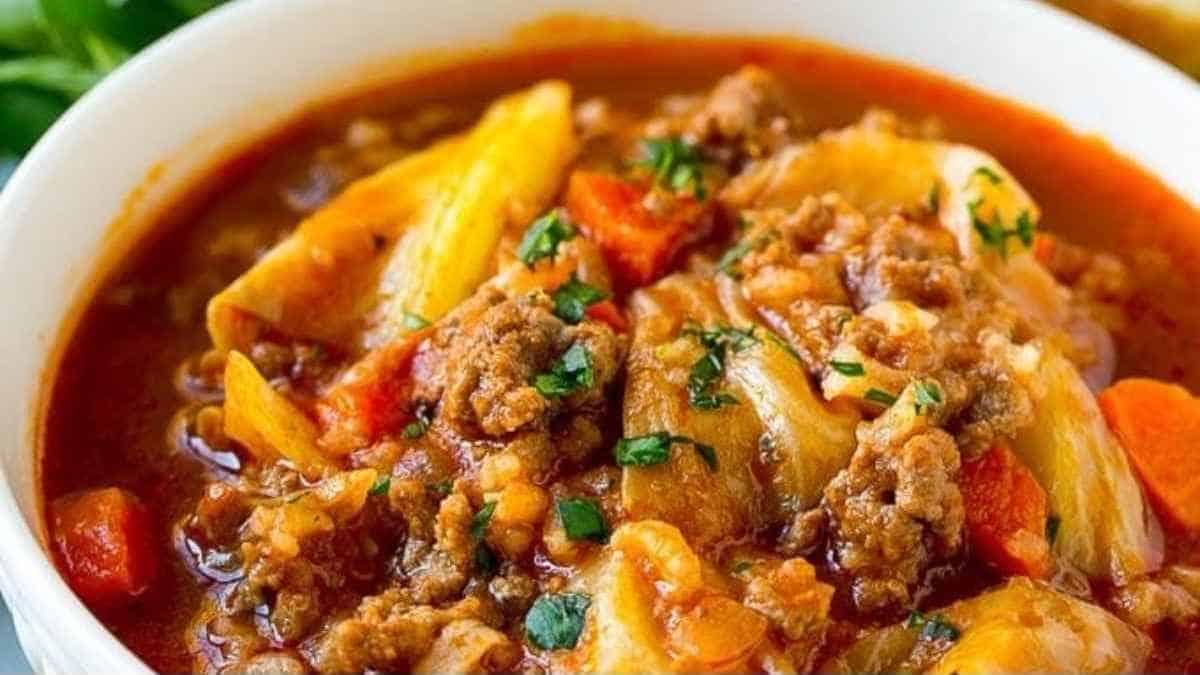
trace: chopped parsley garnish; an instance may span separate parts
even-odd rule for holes
[[[390,476],[385,476],[376,480],[376,481],[368,491],[368,496],[378,496],[387,494],[390,488],[391,478]]]
[[[970,175],[975,176],[981,176],[985,178],[994,185],[998,185],[1003,181],[1002,177],[989,167],[985,166],[980,166]]]
[[[525,618],[525,635],[529,642],[540,649],[549,650],[571,649],[575,647],[583,630],[587,610],[591,601],[588,595],[580,593],[545,593],[534,601]]]
[[[418,314],[407,311],[406,310],[403,315],[403,326],[410,331],[416,331],[427,327],[431,325],[430,321]]]
[[[560,398],[580,389],[585,389],[594,385],[595,375],[590,353],[581,343],[574,343],[553,365],[550,372],[538,374],[533,379],[532,384],[536,390],[546,398]]]
[[[732,574],[739,575],[748,570],[753,566],[752,562],[745,560],[740,560],[735,562],[731,569]]]
[[[735,278],[740,278],[741,274],[736,265],[750,252],[759,250],[778,237],[778,232],[773,230],[765,234],[755,237],[742,239],[726,251],[717,262],[717,270]]]
[[[427,404],[419,403],[414,412],[415,419],[404,427],[402,431],[402,436],[407,439],[412,440],[422,437],[427,431],[432,422],[432,412]]]
[[[716,471],[718,467],[718,459],[714,448],[684,436],[673,436],[666,432],[657,432],[646,435],[620,439],[614,449],[617,464],[621,466],[653,466],[668,461],[672,444],[691,444],[710,469]]]
[[[982,202],[981,198],[967,204],[973,227],[980,237],[984,245],[996,249],[1002,258],[1007,258],[1007,243],[1008,239],[1015,237],[1027,248],[1033,246],[1035,225],[1028,211],[1022,211],[1018,217],[1013,228],[1009,229],[1005,227],[1001,221],[998,213],[994,212],[990,222],[983,220],[978,213],[978,209]]]
[[[572,540],[589,540],[601,543],[607,541],[609,533],[604,516],[597,504],[591,500],[580,498],[571,498],[557,501],[556,509],[568,538]]]
[[[891,406],[896,402],[897,398],[893,395],[885,391],[875,388],[869,388],[864,395],[864,399],[887,406]]]
[[[956,641],[962,633],[947,618],[939,614],[927,616],[918,611],[911,611],[905,623],[905,627],[911,630],[919,629],[921,638],[927,640],[941,640]]]
[[[428,486],[429,489],[435,494],[442,497],[449,495],[453,487],[453,482],[449,479],[444,479]]]
[[[593,286],[579,280],[576,275],[572,274],[571,278],[554,292],[553,297],[555,315],[569,324],[577,324],[584,319],[587,308],[592,305],[607,299],[608,294]]]
[[[760,342],[754,335],[753,328],[742,330],[729,327],[719,327],[713,330],[705,330],[695,324],[689,324],[681,331],[681,335],[695,337],[706,350],[705,354],[693,364],[688,377],[687,388],[691,407],[703,410],[715,410],[726,404],[735,404],[739,401],[729,393],[716,390],[716,383],[724,375],[726,354],[730,347],[735,352],[742,351]]]
[[[914,406],[916,414],[920,415],[929,411],[933,408],[942,403],[942,398],[940,390],[936,383],[925,381],[917,381],[914,387]]]
[[[517,249],[517,255],[527,266],[531,266],[539,260],[546,258],[552,259],[556,254],[560,243],[572,239],[575,235],[575,228],[557,211],[553,211],[534,221],[524,235]]]
[[[476,544],[475,557],[476,566],[485,573],[490,574],[494,573],[498,566],[495,555],[484,541],[487,529],[496,507],[496,501],[484,502],[484,504],[474,516],[471,523],[471,535]]]
[[[652,171],[656,184],[668,187],[677,192],[689,188],[694,196],[701,200],[705,198],[705,191],[701,167],[703,160],[696,147],[678,137],[642,139],[642,156],[635,164]]]
[[[1052,515],[1046,519],[1045,532],[1046,538],[1049,544],[1053,545],[1057,537],[1061,522],[1060,517]]]
[[[861,362],[831,360],[828,365],[835,371],[847,377],[857,377],[865,375],[865,370]]]
[[[774,344],[785,351],[796,360],[803,365],[804,363],[803,359],[799,352],[789,343],[775,333],[769,330],[765,330],[764,334],[767,339]]]

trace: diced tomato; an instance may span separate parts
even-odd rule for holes
[[[628,321],[615,303],[611,300],[606,300],[590,306],[586,309],[586,315],[590,318],[608,324],[616,333],[625,333],[628,329]]]
[[[1049,266],[1054,257],[1057,241],[1053,236],[1043,233],[1037,233],[1034,240],[1033,253],[1036,259],[1044,266]]]
[[[1050,570],[1049,544],[1046,537],[1047,509],[1047,495],[1030,471],[1005,444],[996,444],[981,457],[963,464],[960,481],[965,511],[967,534],[976,556],[1007,574],[1038,578],[1046,576]]]
[[[420,344],[428,335],[431,329],[423,329],[397,339],[370,352],[344,373],[340,379],[317,403],[317,412],[324,432],[320,441],[323,447],[337,454],[342,454],[374,442],[384,432],[397,429],[412,419],[411,405],[413,388],[412,365]]]
[[[70,586],[88,603],[109,604],[137,596],[149,587],[156,573],[156,560],[152,552],[149,516],[141,502],[129,492],[114,487],[67,495],[54,501],[51,507],[52,536],[65,567]]]
[[[655,214],[643,204],[648,191],[646,187],[609,175],[585,171],[575,171],[570,178],[566,202],[570,216],[600,248],[621,287],[631,288],[648,284],[666,273],[682,248],[707,234],[706,207],[691,196],[677,195],[667,214]]]

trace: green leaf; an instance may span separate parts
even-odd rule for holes
[[[99,72],[80,66],[73,61],[53,56],[33,56],[0,62],[0,85],[24,85],[34,88],[59,94],[70,99],[76,99],[97,83],[102,76]]]
[[[40,137],[67,108],[66,102],[57,95],[24,87],[0,87],[0,151],[21,155],[28,151]]]
[[[588,307],[604,300],[608,297],[606,293],[595,287],[580,281],[574,273],[571,278],[554,292],[553,298],[555,315],[569,324],[577,324],[583,320]]]
[[[713,447],[708,445],[699,443],[683,437],[675,437],[673,440],[692,443],[698,453],[712,471],[718,471],[718,457]]]
[[[0,45],[15,52],[25,53],[45,51],[49,46],[49,40],[46,30],[45,21],[37,0],[0,0]]]
[[[858,362],[832,360],[828,363],[832,369],[841,374],[848,377],[858,377],[865,375],[865,370],[862,364]]]
[[[575,235],[575,228],[557,211],[552,211],[535,221],[526,232],[517,248],[517,255],[527,266],[531,266],[536,262],[544,258],[552,259],[556,254],[560,243],[572,239]]]
[[[651,171],[656,183],[670,188],[677,193],[688,187],[697,199],[705,199],[705,191],[701,166],[703,160],[696,146],[688,143],[678,136],[667,138],[650,138],[642,140],[642,155],[635,164]]]
[[[621,466],[650,466],[665,463],[670,458],[671,435],[665,432],[656,432],[642,436],[625,438],[618,441],[614,449],[616,463]]]
[[[918,611],[911,611],[905,623],[905,627],[911,630],[920,629],[920,638],[932,641],[939,640],[956,641],[962,633],[947,618],[939,614],[931,616],[927,616]]]
[[[760,250],[773,240],[779,237],[779,232],[772,230],[765,234],[752,238],[741,240],[723,254],[717,263],[717,270],[735,278],[740,278],[740,272],[736,266],[749,252]]]
[[[444,479],[428,486],[433,493],[440,497],[444,497],[450,494],[454,483],[449,479]]]
[[[581,593],[547,593],[539,597],[530,608],[525,618],[525,635],[529,642],[540,649],[549,650],[571,649],[576,645],[583,630],[587,610],[591,601],[589,596]]]
[[[498,562],[494,553],[485,543],[481,542],[477,544],[475,551],[475,563],[478,569],[483,573],[487,575],[491,575],[495,573],[498,568]]]
[[[940,389],[936,383],[925,381],[919,381],[915,384],[914,391],[914,406],[916,414],[920,415],[941,404],[942,400]]]
[[[66,52],[81,59],[91,56],[83,43],[83,34],[90,33],[102,36],[130,53],[139,50],[190,18],[161,0],[123,0],[116,2],[109,0],[40,0],[42,11],[60,53]]]
[[[0,189],[2,189],[15,171],[21,159],[12,155],[0,155]]]
[[[390,476],[385,476],[378,479],[377,480],[368,491],[368,496],[378,496],[387,494],[390,488],[391,478]]]
[[[190,18],[196,17],[223,4],[226,0],[167,0],[168,4],[177,11]]]
[[[94,31],[86,30],[80,33],[80,40],[91,61],[93,67],[104,73],[108,73],[114,70],[131,57],[131,52],[116,42]]]
[[[471,527],[471,533],[474,540],[478,542],[483,540],[496,507],[496,501],[485,502],[473,517]]]
[[[687,382],[690,407],[702,410],[715,410],[726,404],[738,404],[738,399],[729,393],[715,390],[716,383],[724,374],[726,356],[728,348],[732,348],[734,352],[740,352],[759,342],[758,338],[754,336],[753,328],[741,330],[725,326],[710,330],[705,330],[700,326],[688,323],[681,332],[681,336],[695,337],[706,350],[705,354],[692,365]]]
[[[980,176],[986,179],[995,186],[1002,182],[1002,177],[989,167],[985,166],[979,166],[971,175],[972,177],[976,176]]]
[[[735,575],[739,575],[753,567],[753,562],[746,560],[738,560],[733,565],[730,572]]]
[[[604,516],[597,504],[590,500],[579,498],[571,498],[558,501],[556,507],[557,512],[569,540],[589,540],[602,543],[607,541],[609,532]]]
[[[538,374],[533,379],[532,384],[536,390],[546,398],[560,398],[581,389],[589,388],[595,384],[595,375],[590,353],[581,343],[574,343],[552,367],[550,372]]]
[[[890,406],[896,402],[896,397],[888,392],[875,388],[869,388],[863,396],[866,400],[878,403],[886,406]]]

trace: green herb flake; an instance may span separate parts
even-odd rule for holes
[[[471,534],[473,539],[477,542],[481,542],[484,538],[494,512],[496,507],[496,501],[490,501],[484,503],[474,516],[471,525]]]
[[[368,496],[377,496],[386,495],[390,488],[391,480],[391,476],[385,476],[376,480],[376,481],[368,491]]]
[[[492,575],[497,571],[499,564],[494,552],[484,542],[479,542],[476,547],[474,556],[476,567],[485,574]]]
[[[546,258],[553,259],[557,252],[560,242],[571,240],[576,234],[575,229],[558,211],[552,211],[532,223],[520,242],[517,251],[518,257],[528,266],[532,266],[539,260]]]
[[[405,311],[403,314],[403,325],[407,330],[414,331],[423,329],[431,325],[430,321],[416,313]]]
[[[1045,535],[1047,540],[1050,545],[1054,544],[1060,528],[1061,520],[1058,516],[1051,515],[1047,518],[1045,528]]]
[[[941,391],[936,383],[927,381],[917,381],[914,387],[914,407],[917,415],[925,414],[943,402]]]
[[[994,185],[999,185],[1003,180],[1001,176],[989,167],[985,166],[979,166],[971,175],[973,176],[971,177],[980,176],[984,178]]]
[[[715,450],[712,446],[691,441],[682,437],[676,437],[674,440],[685,442],[691,442],[694,446],[697,452],[708,466],[710,470],[714,472],[718,470],[718,457]]]
[[[885,391],[875,388],[869,388],[864,395],[864,399],[870,401],[881,404],[885,406],[891,406],[896,402],[897,398],[893,395]]]
[[[595,382],[595,374],[590,353],[581,343],[574,343],[553,365],[551,371],[536,375],[532,381],[533,387],[546,398],[556,399],[566,396],[578,390],[592,387]]]
[[[608,298],[608,294],[597,288],[579,280],[576,275],[572,274],[571,278],[553,293],[554,314],[567,323],[572,324],[577,324],[583,320],[588,307]]]
[[[702,166],[703,160],[696,146],[690,144],[678,137],[650,138],[642,140],[642,155],[636,165],[651,171],[656,183],[677,192],[687,189],[698,199],[704,199],[706,195],[703,179]]]
[[[607,541],[609,533],[606,521],[598,505],[593,501],[581,498],[571,498],[557,501],[556,509],[568,538],[573,541],[588,540],[600,543]]]
[[[431,491],[436,495],[443,497],[449,495],[453,487],[453,482],[449,479],[444,479],[428,486]]]
[[[717,270],[734,278],[740,278],[741,274],[736,265],[747,255],[751,252],[759,250],[766,246],[769,242],[778,237],[778,232],[773,230],[765,234],[752,238],[742,239],[726,251],[717,262]]]
[[[746,560],[740,560],[735,562],[731,569],[731,573],[735,575],[739,575],[747,571],[753,567],[753,562]]]
[[[426,403],[419,403],[414,412],[415,419],[404,427],[402,431],[402,435],[405,439],[412,440],[423,437],[432,423],[433,412]]]
[[[695,337],[706,350],[705,354],[693,364],[688,376],[687,387],[691,407],[702,410],[715,410],[726,404],[738,404],[738,399],[727,392],[715,390],[716,383],[724,376],[726,355],[730,348],[736,353],[760,343],[752,328],[741,330],[729,327],[721,327],[711,330],[706,330],[695,324],[687,324],[681,332],[681,336]]]
[[[939,614],[928,616],[918,611],[911,611],[905,623],[905,627],[911,630],[920,630],[921,639],[932,641],[944,640],[953,642],[960,638],[961,632],[947,618]]]
[[[804,365],[804,360],[798,351],[789,343],[772,331],[767,330],[763,332],[767,339],[781,349],[785,351],[799,363]]]
[[[849,361],[830,360],[828,365],[835,371],[844,376],[851,377],[859,377],[865,375],[865,370],[862,363]]]
[[[1014,227],[1009,229],[1004,226],[997,212],[993,212],[991,220],[987,221],[980,217],[978,211],[983,199],[976,199],[967,205],[973,228],[980,237],[985,247],[995,248],[1002,259],[1006,259],[1008,254],[1007,240],[1016,237],[1027,249],[1033,246],[1036,227],[1031,215],[1027,210],[1022,212],[1017,218]]]
[[[524,625],[526,638],[533,645],[544,650],[558,650],[574,648],[582,633],[586,617],[586,612],[592,601],[588,595],[580,593],[546,593],[537,598],[526,614]]]
[[[656,432],[642,436],[623,438],[619,440],[614,448],[615,459],[619,466],[651,466],[664,463],[669,459],[672,440],[671,435],[665,432]]]

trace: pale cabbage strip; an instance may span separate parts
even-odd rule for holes
[[[496,101],[472,130],[409,156],[356,183],[299,226],[295,233],[209,302],[208,329],[218,349],[245,348],[267,328],[291,337],[357,345],[364,329],[370,330],[369,346],[402,334],[407,311],[433,321],[469,295],[490,271],[491,256],[506,225],[533,219],[554,194],[576,149],[571,116],[571,89],[563,82],[547,82]]]
[[[571,90],[567,84],[558,81],[542,83],[525,92],[503,98],[494,104],[465,140],[452,169],[442,174],[436,198],[423,215],[420,225],[403,238],[384,272],[376,326],[367,342],[380,344],[402,332],[405,314],[412,313],[431,321],[438,319],[471,294],[492,270],[491,256],[508,224],[529,222],[541,212],[558,189],[564,173],[577,151],[571,108]]]
[[[1045,395],[1036,403],[1034,425],[1020,432],[1012,447],[1047,490],[1052,514],[1061,519],[1053,547],[1058,556],[1092,577],[1107,577],[1120,584],[1159,567],[1163,556],[1161,534],[1153,514],[1148,510],[1124,452],[1108,429],[1094,397],[1072,364],[1052,346],[1045,344],[1036,376],[1045,388]]]
[[[1109,673],[1139,672],[1144,667],[1152,646],[1148,637],[1098,606],[1071,597],[1023,577],[1014,578],[1001,588],[953,604],[936,614],[960,632],[960,638],[939,650],[938,646],[920,638],[921,628],[910,628],[900,624],[872,631],[820,669],[825,672],[899,672],[962,673],[1040,672]]]
[[[399,160],[369,177],[359,180],[297,227],[296,231],[210,301],[206,312],[209,335],[217,349],[247,349],[265,328],[272,328],[292,337],[332,342],[345,339],[361,325],[362,317],[377,302],[376,289],[383,266],[403,230],[420,214],[424,204],[435,197],[438,176],[463,143],[455,138]]]

